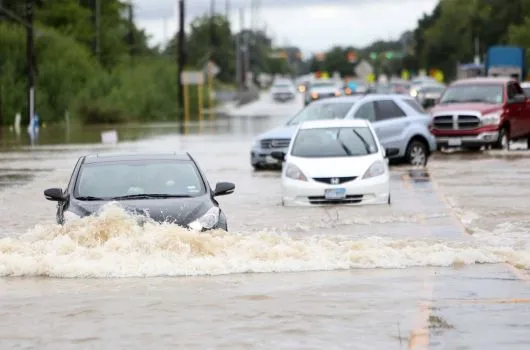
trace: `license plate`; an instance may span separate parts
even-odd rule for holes
[[[461,139],[452,139],[452,138],[448,140],[448,145],[451,146],[460,146],[462,143]]]
[[[325,198],[328,199],[344,199],[346,196],[346,189],[344,188],[336,188],[334,189],[329,189],[325,190]]]
[[[270,156],[266,156],[265,160],[267,164],[278,164],[279,162],[280,161]]]

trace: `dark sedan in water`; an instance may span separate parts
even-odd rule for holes
[[[170,153],[166,154],[91,155],[83,156],[77,162],[68,185],[64,191],[60,188],[51,188],[44,191],[45,199],[58,202],[56,219],[59,224],[63,224],[66,220],[85,217],[99,212],[106,203],[117,202],[127,211],[133,214],[138,214],[140,218],[148,218],[157,222],[169,222],[198,231],[217,229],[227,230],[227,220],[215,197],[233,193],[235,185],[228,182],[221,182],[212,190],[204,173],[189,153]]]

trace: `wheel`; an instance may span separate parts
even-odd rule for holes
[[[426,166],[428,158],[428,148],[426,143],[418,139],[412,139],[409,144],[406,151],[405,156],[406,161],[411,165],[416,166]]]
[[[509,140],[510,136],[509,126],[505,126],[500,130],[498,139],[493,148],[503,150],[509,150],[510,148],[510,144]]]

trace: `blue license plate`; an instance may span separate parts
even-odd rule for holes
[[[328,199],[344,199],[346,196],[346,189],[344,188],[335,188],[333,189],[329,189],[325,190],[325,198]]]

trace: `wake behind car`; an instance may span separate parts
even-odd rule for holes
[[[391,204],[389,171],[386,156],[398,153],[398,149],[383,149],[375,132],[367,120],[338,120],[316,121],[302,123],[298,128],[287,152],[273,152],[273,156],[285,162],[282,173],[282,205],[310,205],[343,204],[353,205],[366,204]]]
[[[227,220],[215,197],[233,193],[235,185],[228,182],[217,183],[215,190],[211,189],[205,175],[190,154],[167,153],[163,154],[88,155],[80,157],[74,169],[67,187],[64,191],[60,188],[51,188],[44,191],[45,199],[58,202],[56,220],[58,224],[63,224],[67,220],[85,217],[97,213],[106,203],[117,202],[128,212],[149,218],[155,221],[172,223],[198,231],[217,229],[227,230]]]
[[[462,147],[477,151],[483,146],[490,146],[497,149],[509,149],[510,141],[525,139],[530,147],[530,101],[517,81],[507,77],[479,77],[459,80],[451,84],[444,92],[438,104],[431,110],[432,116],[431,132],[435,135],[438,147],[458,148]]]

